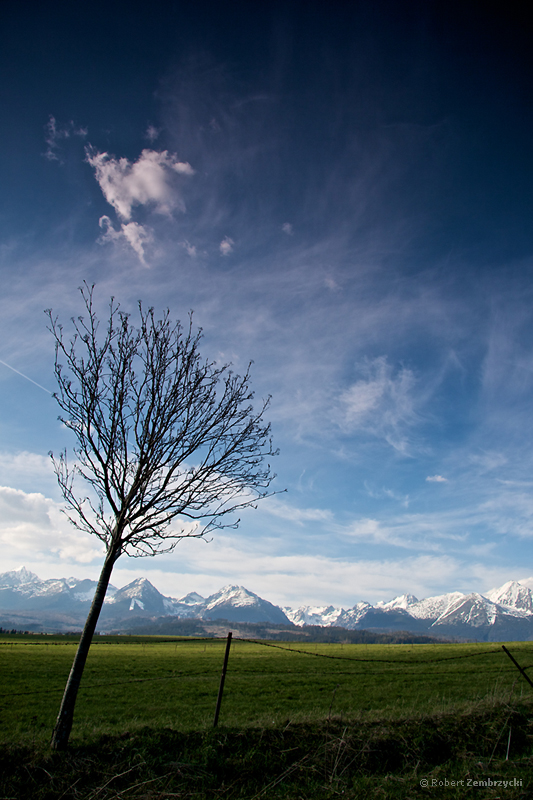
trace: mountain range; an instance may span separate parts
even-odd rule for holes
[[[131,630],[133,621],[138,625],[142,622],[145,631],[152,623],[160,633],[176,631],[175,620],[226,621],[230,623],[256,623],[294,627],[317,626],[381,632],[407,631],[417,635],[485,641],[533,640],[533,577],[520,582],[510,581],[483,594],[454,592],[419,600],[409,593],[375,605],[360,601],[348,609],[331,606],[288,608],[280,608],[241,586],[227,586],[206,598],[194,592],[178,598],[164,596],[145,578],[139,578],[121,588],[109,587],[99,622],[99,632]],[[19,630],[60,632],[78,630],[82,627],[97,583],[88,579],[65,578],[44,580],[22,567],[0,575],[0,627]]]

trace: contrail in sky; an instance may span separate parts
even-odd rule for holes
[[[7,367],[22,377],[31,382],[49,394],[53,393],[32,379],[26,375],[19,371],[0,359],[0,363]]]

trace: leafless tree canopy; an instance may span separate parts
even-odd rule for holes
[[[81,289],[87,315],[73,319],[73,336],[66,340],[62,327],[51,311],[47,311],[56,348],[55,372],[59,388],[55,396],[63,414],[59,417],[78,439],[73,467],[68,465],[66,451],[53,461],[70,520],[78,529],[95,534],[106,546],[106,556],[62,700],[51,743],[53,749],[64,749],[68,744],[79,686],[114,564],[123,552],[137,557],[171,551],[179,539],[190,536],[202,537],[210,530],[239,524],[234,513],[267,495],[273,476],[265,459],[273,454],[269,425],[262,421],[268,399],[255,409],[248,370],[244,376],[235,375],[228,366],[202,360],[199,350],[201,331],[193,333],[191,317],[187,328],[171,322],[168,310],[159,320],[151,308],[145,311],[139,302],[139,324],[136,328],[111,298],[107,327],[102,331],[93,307],[93,288],[85,285]],[[76,482],[81,476],[91,487],[87,496],[77,494]]]
[[[107,327],[102,331],[93,306],[93,287],[81,288],[87,314],[72,320],[75,334],[66,341],[61,324],[47,311],[56,346],[55,371],[59,389],[55,395],[62,412],[60,419],[76,435],[75,464],[68,465],[66,451],[53,461],[72,524],[99,537],[109,547],[116,544],[115,559],[123,553],[136,556],[170,551],[183,536],[203,536],[208,530],[237,524],[234,513],[266,494],[273,476],[264,458],[273,455],[269,424],[262,422],[268,399],[254,411],[248,370],[244,376],[235,375],[228,366],[202,360],[199,350],[201,331],[193,333],[191,317],[187,328],[171,322],[168,310],[157,320],[152,308],[145,311],[139,302],[139,327],[134,327],[128,314],[122,312],[112,298]],[[78,497],[75,478],[81,477],[92,487],[89,496]]]

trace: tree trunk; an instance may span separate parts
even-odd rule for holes
[[[111,544],[106,557],[91,606],[79,643],[63,696],[60,709],[53,732],[51,742],[52,749],[63,750],[67,748],[73,722],[74,710],[78,691],[89,650],[104,600],[117,554],[117,548],[116,544]]]

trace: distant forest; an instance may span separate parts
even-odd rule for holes
[[[389,633],[380,633],[364,630],[351,630],[340,627],[326,627],[306,625],[301,627],[293,625],[264,623],[240,623],[223,620],[208,621],[199,619],[183,619],[172,617],[162,617],[150,620],[139,617],[129,620],[127,626],[110,630],[109,634],[156,635],[166,635],[204,637],[225,637],[230,630],[237,638],[262,639],[277,641],[359,644],[425,644],[441,642],[444,640],[397,630]]]

